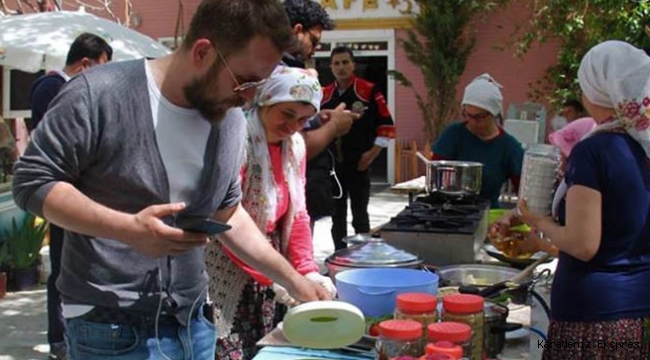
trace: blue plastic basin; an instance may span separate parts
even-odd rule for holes
[[[423,270],[394,268],[369,268],[348,270],[339,273],[335,276],[339,299],[357,306],[365,316],[376,317],[388,315],[394,312],[397,294],[415,292],[437,295],[439,276]]]

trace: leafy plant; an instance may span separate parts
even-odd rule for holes
[[[9,242],[4,246],[8,246],[8,252],[11,259],[11,267],[17,269],[27,269],[35,263],[39,256],[39,251],[41,247],[48,228],[48,223],[44,221],[36,226],[36,217],[31,214],[27,214],[23,221],[22,226],[18,226],[14,217],[12,220],[11,232],[4,230]]]
[[[569,98],[580,98],[579,85],[577,79],[577,71],[583,55],[593,46],[605,40],[617,39],[625,41],[644,49],[650,49],[650,1],[642,0],[627,1],[615,0],[520,0],[529,6],[532,15],[527,24],[521,24],[514,39],[515,52],[520,55],[526,53],[534,42],[545,42],[551,38],[559,42],[557,63],[547,68],[544,78],[531,85],[530,96],[536,100],[546,100],[556,106]]]
[[[399,44],[404,48],[409,61],[420,69],[427,93],[421,94],[414,90],[412,82],[403,74],[395,70],[389,71],[389,75],[393,76],[398,83],[413,90],[424,121],[425,140],[430,143],[438,136],[449,120],[457,110],[456,90],[459,80],[465,69],[467,61],[474,47],[476,37],[471,23],[497,6],[506,3],[506,0],[483,1],[479,0],[417,0],[421,11],[412,18],[413,28],[408,30],[406,39],[399,40]]]

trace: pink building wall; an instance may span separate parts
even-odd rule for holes
[[[555,62],[556,44],[535,44],[529,52],[522,58],[515,58],[513,49],[501,50],[511,38],[517,23],[523,23],[529,14],[520,4],[514,4],[503,10],[498,10],[492,13],[483,21],[478,21],[476,25],[476,43],[474,51],[470,57],[464,73],[457,88],[457,98],[460,105],[465,86],[475,77],[486,72],[493,76],[503,87],[504,105],[505,112],[511,103],[519,103],[533,100],[527,97],[527,93],[531,90],[529,84],[542,78],[547,67]],[[423,141],[423,124],[420,111],[410,89],[396,85],[396,117],[399,124],[397,128],[397,137]],[[396,57],[396,68],[412,80],[417,90],[424,94],[424,87],[420,71],[408,61],[405,53],[401,47],[397,46]],[[398,30],[396,36],[403,37],[406,31]],[[547,114],[551,110],[547,107]]]
[[[519,103],[533,100],[526,97],[530,89],[529,84],[543,77],[545,69],[555,62],[556,47],[553,43],[547,44],[535,44],[523,58],[515,58],[513,48],[502,49],[511,38],[517,23],[524,23],[529,15],[526,9],[518,2],[502,10],[497,10],[489,14],[484,21],[476,21],[476,45],[457,89],[459,103],[462,96],[464,87],[476,76],[488,72],[503,85],[504,112],[511,103]],[[155,38],[174,36],[179,11],[178,1],[166,0],[153,1],[147,0],[132,0],[134,12],[140,15],[142,22],[136,30]],[[422,117],[411,90],[396,84],[395,97],[395,114],[398,138],[420,140],[424,140]],[[402,72],[412,81],[419,92],[423,93],[424,86],[419,70],[407,60],[405,53],[400,46],[396,46],[395,63],[396,69]],[[185,31],[189,26],[191,17],[201,0],[184,0],[183,17]],[[396,37],[404,37],[405,30],[396,30]],[[552,114],[552,109],[547,109],[547,113]]]

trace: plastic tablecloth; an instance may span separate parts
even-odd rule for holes
[[[293,347],[267,346],[261,349],[253,359],[254,360],[328,360],[332,359],[343,360],[363,360],[374,359],[373,355],[355,354],[351,352],[345,352],[329,350],[321,350],[297,348]]]

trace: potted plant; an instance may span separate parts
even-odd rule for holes
[[[39,278],[38,271],[40,256],[39,252],[48,229],[48,223],[44,221],[36,224],[36,217],[31,214],[27,214],[23,220],[22,226],[19,226],[13,218],[11,232],[6,232],[8,239],[8,251],[10,258],[9,266],[11,270],[14,290],[19,291],[28,288],[37,283]]]
[[[7,290],[7,274],[4,270],[4,267],[7,261],[8,257],[8,246],[7,242],[1,242],[0,245],[0,299],[4,298],[6,294]]]

